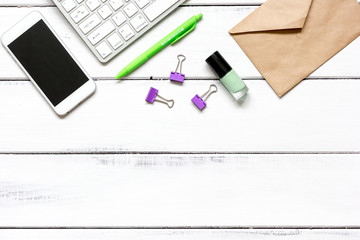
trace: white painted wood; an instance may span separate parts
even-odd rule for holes
[[[54,28],[90,75],[96,78],[114,78],[121,68],[159,40],[164,34],[173,30],[175,24],[179,24],[191,16],[203,12],[205,17],[198,25],[196,30],[173,47],[168,47],[128,77],[149,79],[151,75],[165,77],[176,67],[177,61],[176,56],[181,53],[187,56],[187,60],[184,64],[183,70],[187,77],[196,78],[214,78],[214,74],[208,68],[205,59],[216,50],[220,51],[242,77],[262,77],[240,48],[230,36],[227,31],[237,23],[257,8],[248,6],[242,7],[235,6],[231,7],[190,7],[180,8],[176,12],[138,41],[107,65],[102,65],[92,54],[79,37],[56,8],[0,8],[0,34],[7,30],[11,24],[19,20],[26,14],[34,10],[42,12]],[[360,37],[342,51],[314,73],[313,77],[335,76],[342,77],[353,77],[360,76],[360,70],[359,66],[360,58],[359,52],[360,46]],[[0,50],[0,79],[26,78],[1,45]]]
[[[4,230],[0,231],[0,238],[3,240],[46,240],[50,239],[59,240],[96,240],[100,239],[105,240],[116,240],[120,239],[135,240],[141,239],[146,240],[197,240],[201,239],[216,240],[236,240],[240,239],[245,240],[275,240],[279,239],[286,240],[358,240],[360,237],[360,230],[299,230],[293,229],[295,230]]]
[[[148,151],[188,152],[193,151],[277,152],[282,151],[360,151],[360,114],[356,110],[360,101],[360,81],[350,80],[335,80],[305,81],[280,100],[265,81],[259,80],[246,81],[250,89],[249,96],[243,104],[237,104],[218,81],[186,81],[183,86],[173,84],[168,81],[142,81],[97,81],[97,93],[64,119],[58,118],[29,82],[8,81],[0,83],[0,107],[1,125],[0,152],[54,152],[105,151],[109,152]],[[206,92],[211,83],[216,83],[220,91],[207,99],[208,107],[201,113],[190,100],[194,95]],[[175,106],[171,110],[161,103],[149,104],[144,101],[151,85],[158,89],[161,96],[175,99]]]
[[[282,99],[278,99],[264,80],[247,80],[251,93],[243,104],[238,106],[218,82],[206,80],[214,77],[203,60],[215,50],[220,50],[239,73],[246,78],[257,78],[261,76],[227,33],[228,29],[252,12],[263,0],[191,0],[186,5],[203,5],[207,6],[183,7],[105,67],[97,61],[49,0],[2,0],[0,6],[0,35],[25,14],[35,10],[41,11],[91,75],[102,80],[111,79],[123,65],[157,41],[164,33],[172,30],[174,25],[199,12],[204,12],[204,18],[192,34],[173,47],[169,47],[129,77],[144,80],[152,76],[165,78],[176,65],[176,55],[183,52],[188,58],[183,68],[188,78],[204,80],[191,80],[180,86],[165,81],[97,81],[98,93],[63,120],[57,117],[28,81],[12,81],[26,77],[0,46],[0,150],[0,157],[0,227],[97,227],[175,227],[318,226],[359,226],[360,169],[360,115],[358,109],[360,84],[359,80],[337,79],[335,77],[360,77],[359,38],[312,75],[312,77],[330,77],[335,79],[303,82]],[[0,230],[0,239],[158,239],[232,239],[351,240],[360,238],[359,230],[87,230]],[[211,83],[216,83],[220,91],[208,99],[208,107],[201,114],[189,101],[195,94],[205,92]],[[161,104],[147,105],[144,100],[150,85],[158,88],[162,96],[176,99],[175,107],[170,110]],[[330,155],[316,154],[224,154],[224,152],[287,152],[328,152],[339,153]],[[220,152],[218,154],[143,154],[147,152]],[[88,153],[94,152],[98,154],[60,154],[30,154],[35,152]],[[27,8],[4,7],[21,5]],[[238,5],[215,7],[211,5]],[[100,154],[101,152],[126,154]],[[11,155],[20,152],[29,154]],[[348,152],[357,154],[339,154]]]
[[[0,226],[21,227],[78,227],[203,227],[287,226],[360,226],[360,194],[359,155],[280,155],[276,154],[240,155],[102,155],[0,155]]]

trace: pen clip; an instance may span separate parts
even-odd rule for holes
[[[177,38],[170,44],[173,45],[179,41],[184,37],[194,30],[196,26],[196,22],[190,29]]]

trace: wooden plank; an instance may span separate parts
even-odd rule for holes
[[[159,37],[172,30],[175,23],[180,23],[189,17],[200,12],[204,12],[204,18],[199,24],[196,31],[173,47],[168,47],[128,77],[148,79],[152,76],[167,77],[176,66],[177,60],[176,56],[181,53],[187,56],[187,60],[184,64],[183,70],[187,77],[194,78],[214,78],[214,74],[209,69],[204,60],[215,51],[219,50],[240,74],[245,77],[255,77],[260,78],[261,76],[254,66],[227,32],[233,26],[253,11],[256,7],[243,7],[233,6],[231,7],[197,7],[181,8],[158,26],[107,65],[103,65],[96,59],[56,8],[0,8],[0,32],[3,32],[9,28],[10,24],[19,20],[26,14],[34,10],[41,11],[90,75],[96,78],[113,78],[126,64],[159,40]],[[311,76],[316,77],[355,77],[360,76],[360,69],[358,65],[360,58],[358,51],[360,47],[360,37],[333,58]],[[0,79],[12,79],[25,78],[25,76],[1,45],[0,50]]]
[[[194,228],[203,227],[221,228],[238,227],[328,227],[360,226],[360,194],[359,155],[289,155],[285,154],[231,155],[218,154],[211,155],[158,155],[154,154],[128,155],[38,155],[0,155],[0,227],[84,227],[88,228],[105,227],[119,228],[188,227]]]
[[[169,152],[218,152],[222,151],[237,152],[343,152],[360,151],[360,114],[357,110],[360,99],[360,81],[342,80],[305,81],[280,100],[264,80],[246,80],[250,90],[248,98],[241,104],[237,104],[218,81],[187,81],[181,86],[173,84],[168,81],[142,81],[97,81],[97,93],[63,120],[57,117],[30,82],[4,81],[0,82],[0,107],[1,125],[0,152],[85,152],[89,151],[122,152],[136,151]],[[208,106],[202,113],[190,101],[195,94],[204,94],[212,83],[217,84],[219,91],[207,100]],[[169,109],[161,103],[149,104],[144,101],[150,86],[157,88],[161,96],[175,99],[174,109]]]
[[[292,230],[4,230],[0,231],[0,236],[2,240],[46,240],[50,239],[59,240],[91,240],[95,239],[110,240],[120,239],[135,240],[141,239],[144,240],[196,240],[200,239],[217,240],[235,240],[239,239],[246,240],[276,240],[280,239],[285,240],[358,240],[360,236],[360,230],[300,230],[294,229]]]

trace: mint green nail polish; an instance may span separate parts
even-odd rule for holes
[[[239,76],[226,61],[217,50],[216,52],[206,59],[206,61],[217,75],[222,83],[237,101],[241,99],[248,91],[248,88]]]

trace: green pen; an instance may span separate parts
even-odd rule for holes
[[[149,49],[134,60],[123,69],[117,74],[116,79],[122,78],[130,73],[140,66],[158,52],[170,44],[174,44],[191,32],[195,29],[197,22],[201,20],[204,14],[200,14],[192,17],[161,40]]]

